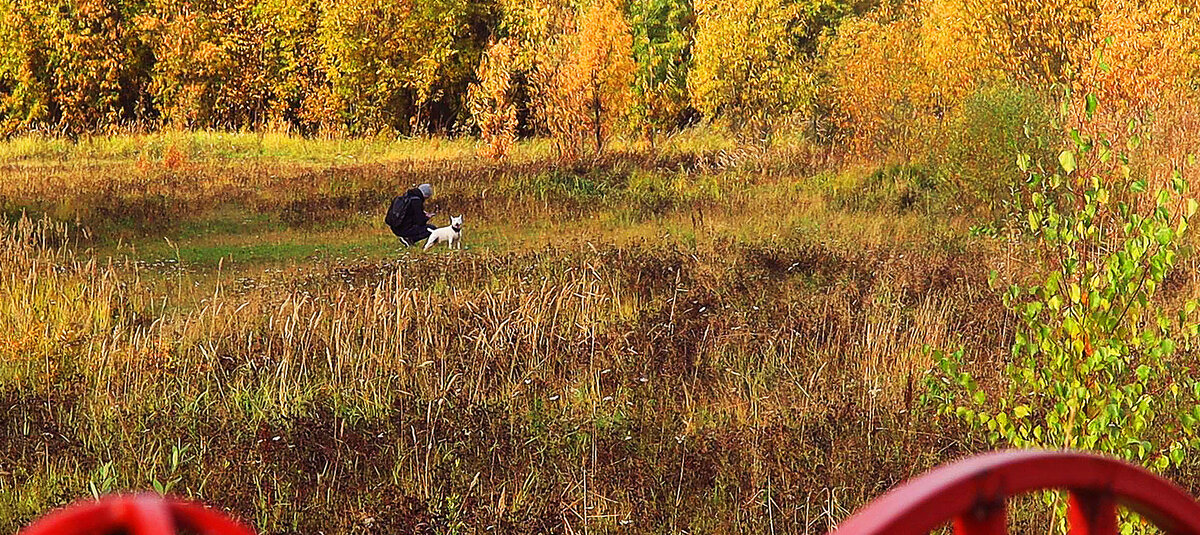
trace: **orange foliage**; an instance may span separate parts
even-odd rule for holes
[[[599,151],[616,128],[636,124],[646,136],[674,126],[685,104],[739,129],[762,124],[764,134],[782,117],[814,112],[813,133],[825,110],[856,149],[912,153],[940,146],[948,121],[962,119],[968,102],[984,104],[997,86],[1036,98],[1020,97],[1039,110],[1071,89],[1076,107],[1091,93],[1100,102],[1099,123],[1118,141],[1132,118],[1148,126],[1164,145],[1156,149],[1171,158],[1200,148],[1200,122],[1190,115],[1200,101],[1200,7],[1195,0],[905,0],[882,2],[847,0],[453,0],[73,0],[60,2],[0,0],[0,133],[35,128],[74,134],[134,123],[237,128],[295,127],[306,133],[414,132],[455,128],[464,121],[463,100],[483,132],[488,156],[503,157],[517,127],[514,97],[528,90],[533,118],[564,155],[577,155],[589,144]],[[483,53],[498,35],[507,38]]]
[[[585,145],[592,140],[596,153],[600,152],[615,126],[625,117],[629,104],[630,86],[634,69],[632,58],[632,37],[628,23],[616,0],[601,0],[591,5],[579,20],[579,30],[560,37],[557,54],[543,54],[531,77],[535,92],[535,105],[560,154],[565,157],[577,156]]]
[[[1086,62],[1091,67],[1082,71],[1073,86],[1077,95],[1093,93],[1102,105],[1101,109],[1123,123],[1131,118],[1158,115],[1168,107],[1179,106],[1184,99],[1193,99],[1190,85],[1200,68],[1200,44],[1194,39],[1200,29],[1200,18],[1176,2],[1160,0],[1099,0],[1100,12],[1092,36],[1075,44],[1073,53],[1081,64]]]
[[[704,0],[695,2],[696,19],[694,64],[689,73],[688,84],[694,106],[711,118],[721,116],[736,131],[747,129],[767,142],[776,119],[808,108],[814,94],[810,65],[802,47],[806,26],[811,22],[809,8],[804,3],[785,0]]]
[[[898,150],[909,155],[929,142],[933,127],[957,112],[961,104],[989,74],[979,47],[969,29],[970,23],[963,15],[961,0],[914,0],[897,12],[885,7],[866,16],[849,19],[840,26],[836,35],[824,46],[826,74],[835,111],[835,122],[849,137],[849,141],[855,149],[881,151]]]
[[[967,0],[970,11],[976,19],[977,35],[994,62],[1008,78],[1043,87],[1058,84],[1073,89],[1076,104],[1085,103],[1084,95],[1092,94],[1100,104],[1102,123],[1107,122],[1110,136],[1121,136],[1129,120],[1156,117],[1161,121],[1177,111],[1182,102],[1194,99],[1191,85],[1200,69],[1200,47],[1195,39],[1200,23],[1194,3],[1169,0],[1048,0],[1037,2],[1022,0]]]
[[[1091,34],[1075,43],[1071,50],[1076,64],[1084,66],[1070,84],[1074,94],[1072,111],[1066,126],[1103,134],[1121,147],[1133,136],[1138,136],[1142,146],[1132,149],[1144,175],[1152,179],[1169,177],[1172,170],[1180,169],[1186,156],[1200,151],[1200,122],[1193,112],[1200,103],[1194,85],[1200,70],[1200,45],[1195,38],[1200,27],[1200,16],[1193,6],[1171,0],[1097,0],[1098,12]],[[1097,111],[1094,117],[1087,118],[1085,94],[1096,97]]]
[[[129,21],[142,8],[138,3],[113,0],[76,0],[71,2],[0,2],[0,131],[9,132],[24,127],[46,127],[72,134],[138,120],[147,114],[150,100],[146,93],[151,55],[140,35]]]
[[[187,156],[174,145],[169,145],[164,152],[162,164],[166,169],[173,170],[177,170],[187,164]]]
[[[917,115],[917,108],[923,106],[924,94],[917,85],[921,70],[912,51],[916,49],[914,28],[911,19],[888,20],[887,13],[881,12],[869,16],[847,21],[842,24],[835,39],[826,51],[832,93],[837,112],[834,120],[840,128],[849,133],[851,144],[858,149],[883,149],[910,128]]]
[[[477,70],[478,83],[471,86],[468,95],[468,104],[472,114],[480,129],[480,134],[484,144],[481,150],[481,155],[498,160],[503,158],[516,140],[517,112],[513,96],[512,74],[517,58],[517,48],[511,40],[505,39],[491,45],[484,53]]]
[[[1003,70],[1018,81],[1035,85],[1066,82],[1079,72],[1079,59],[1072,51],[1075,44],[1091,36],[1100,11],[1096,0],[966,0],[966,11],[971,14],[977,34],[984,48]]]
[[[919,18],[916,31],[918,42],[916,52],[921,72],[927,73],[931,99],[942,109],[952,108],[971,94],[980,84],[996,77],[972,28],[973,23],[966,11],[964,0],[923,0],[916,2],[916,14]]]
[[[193,0],[179,1],[155,0],[154,14],[142,18],[143,29],[153,42],[157,61],[151,88],[167,122],[180,126],[223,127],[239,127],[265,121],[273,94],[274,71],[269,53],[270,30],[266,22],[255,16],[255,0],[242,0],[214,5]]]
[[[1094,68],[1083,71],[1077,91],[1091,91],[1104,102],[1117,103],[1126,108],[1153,109],[1184,86],[1197,71],[1200,46],[1195,38],[1200,27],[1196,17],[1185,14],[1180,5],[1173,1],[1100,0],[1101,13],[1091,38],[1078,43],[1075,54],[1082,62],[1086,59]]]

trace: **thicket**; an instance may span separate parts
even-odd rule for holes
[[[124,126],[292,130],[307,134],[458,133],[485,130],[488,111],[468,104],[471,87],[483,81],[488,47],[503,41],[516,48],[509,69],[509,96],[495,106],[516,106],[520,131],[570,137],[586,130],[591,145],[602,146],[607,135],[619,131],[651,138],[702,116],[754,137],[767,136],[783,122],[795,120],[820,139],[838,138],[855,148],[910,155],[946,141],[971,99],[998,86],[1036,91],[1049,98],[1054,83],[1094,93],[1120,115],[1153,114],[1170,98],[1191,97],[1200,59],[1193,36],[1200,18],[1191,2],[1115,0],[1056,0],[1034,3],[1011,0],[597,0],[387,0],[316,2],[309,0],[241,0],[234,2],[142,0],[0,0],[0,116],[4,133],[36,129],[77,134]],[[564,151],[578,150],[584,142],[566,140]]]

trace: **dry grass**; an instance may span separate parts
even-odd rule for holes
[[[12,531],[50,507],[95,492],[159,487],[229,508],[265,532],[477,532],[676,531],[746,533],[822,531],[887,486],[968,446],[948,430],[911,416],[929,345],[963,344],[981,362],[1003,353],[1005,313],[983,280],[994,246],[912,209],[841,209],[843,193],[825,187],[795,155],[705,149],[650,158],[631,152],[568,169],[537,159],[496,166],[473,159],[419,159],[314,169],[308,164],[187,161],[171,169],[160,162],[135,172],[138,161],[103,164],[33,160],[6,167],[0,186],[11,210],[31,209],[90,228],[19,216],[0,233],[0,412],[10,415],[0,426],[0,526]],[[378,234],[370,215],[396,186],[436,177],[442,202],[467,214],[492,241],[461,254],[422,254],[386,247],[373,256],[205,264],[146,254],[165,236],[176,251],[225,230],[204,230],[229,213],[301,236],[332,220],[352,221],[340,238]],[[166,205],[159,221],[103,224],[105,210],[143,206],[150,198]],[[262,230],[242,221],[229,234]]]

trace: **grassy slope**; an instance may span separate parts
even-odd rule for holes
[[[629,145],[598,161],[563,167],[547,159],[544,144],[521,145],[509,164],[479,161],[466,141],[345,142],[214,134],[169,134],[139,138],[101,138],[76,145],[27,138],[0,147],[0,195],[10,218],[24,210],[82,224],[67,250],[23,250],[8,267],[38,274],[0,286],[10,334],[0,375],[0,405],[10,416],[0,439],[0,529],[12,530],[47,508],[90,491],[164,486],[232,509],[268,532],[433,530],[565,531],[586,525],[599,530],[742,532],[822,530],[886,485],[963,447],[961,440],[909,417],[925,344],[963,344],[982,359],[1005,347],[998,304],[982,285],[991,242],[965,238],[967,224],[935,190],[915,187],[910,171],[824,170],[806,150],[788,146],[760,155],[708,135],[689,134],[653,154]],[[434,182],[443,211],[467,214],[469,249],[460,255],[401,250],[377,220],[392,193],[419,181]]]

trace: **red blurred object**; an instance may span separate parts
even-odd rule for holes
[[[18,535],[107,535],[115,533],[126,533],[130,535],[169,535],[181,532],[199,535],[255,535],[252,530],[216,511],[197,504],[164,497],[154,494],[106,496],[98,501],[80,502],[52,512],[21,531]]]
[[[1077,452],[1031,451],[1002,451],[978,456],[941,467],[896,488],[861,509],[833,531],[839,535],[882,535],[925,534],[951,521],[957,535],[994,535],[1006,533],[1006,501],[1013,496],[1046,489],[1060,489],[1069,492],[1068,519],[1071,535],[1114,535],[1118,533],[1116,505],[1135,512],[1167,533],[1200,535],[1200,505],[1176,485],[1141,468],[1115,459]]]

